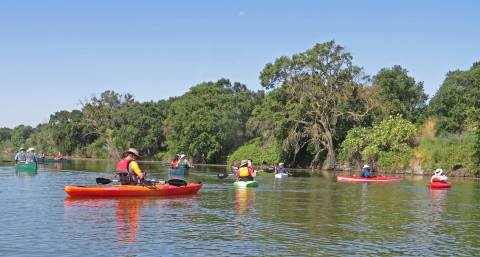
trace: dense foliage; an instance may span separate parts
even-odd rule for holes
[[[82,100],[82,109],[69,111],[63,110],[52,114],[48,122],[35,127],[20,125],[13,128],[0,128],[0,154],[9,159],[21,147],[33,147],[51,156],[58,150],[66,155],[82,157],[118,158],[121,152],[130,147],[138,148],[145,159],[169,159],[176,153],[185,153],[198,163],[217,163],[252,158],[255,164],[284,162],[291,167],[311,167],[336,168],[338,156],[344,162],[358,165],[366,162],[384,169],[431,169],[441,167],[445,169],[465,169],[480,174],[480,63],[476,63],[467,71],[453,71],[448,73],[445,80],[428,105],[422,82],[418,82],[400,65],[382,69],[370,79],[363,74],[362,68],[353,64],[353,56],[334,41],[328,41],[289,57],[283,56],[266,65],[260,73],[260,82],[266,91],[252,91],[239,82],[233,83],[226,79],[198,84],[183,95],[166,100],[139,102],[130,93],[122,94],[109,90]],[[429,127],[425,134],[420,127]]]
[[[400,165],[394,168],[404,168],[405,164],[405,156],[410,156],[416,133],[416,128],[414,124],[404,119],[399,115],[395,116],[391,116],[383,120],[379,123],[370,128],[357,127],[350,130],[347,136],[341,146],[341,155],[344,160],[352,161],[357,163],[362,162],[369,163],[373,165],[377,164],[381,167],[390,167],[397,164]]]
[[[430,114],[439,118],[438,125],[437,123],[438,132],[443,133],[461,133],[467,128],[465,123],[473,113],[479,114],[471,111],[480,109],[480,62],[476,62],[468,71],[453,71],[448,73],[445,80],[431,101],[429,108]]]

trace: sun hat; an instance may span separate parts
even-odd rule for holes
[[[370,168],[370,166],[365,164],[363,167],[364,168]]]
[[[180,154],[179,157],[179,159],[181,159],[187,156],[184,154]]]
[[[242,160],[240,166],[242,167],[246,165],[248,165],[248,160]]]
[[[127,153],[131,153],[137,156],[137,157],[141,157],[139,154],[138,150],[134,148],[130,148],[126,151],[124,152]]]
[[[31,147],[29,148],[28,148],[27,152],[35,151],[35,148]]]
[[[285,164],[282,162],[277,165],[282,166]]]
[[[20,147],[19,150],[20,151],[25,150],[25,148],[24,147]]]
[[[434,173],[436,175],[441,175],[443,172],[443,170],[441,169],[436,169]]]

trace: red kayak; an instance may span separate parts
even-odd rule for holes
[[[429,188],[434,189],[449,188],[451,187],[451,183],[448,181],[434,181],[436,182],[432,182],[427,185]]]
[[[176,186],[165,184],[157,184],[149,186],[139,185],[125,185],[103,186],[66,186],[64,189],[67,194],[72,197],[117,197],[140,196],[163,196],[178,195],[195,194],[202,188],[202,182],[190,183],[185,186]]]
[[[352,176],[337,176],[337,181],[341,181],[360,182],[388,182],[399,181],[403,178],[399,177],[393,177],[379,176],[371,178],[366,178],[359,176],[354,176],[356,175]]]

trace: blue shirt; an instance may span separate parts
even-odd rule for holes
[[[20,162],[25,162],[26,160],[26,153],[25,151],[22,151],[18,152],[15,156],[15,161],[17,162],[22,161]]]

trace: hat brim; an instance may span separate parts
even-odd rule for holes
[[[123,153],[126,154],[132,154],[138,157],[142,157],[141,156],[135,153],[130,151],[126,151],[126,152]]]

